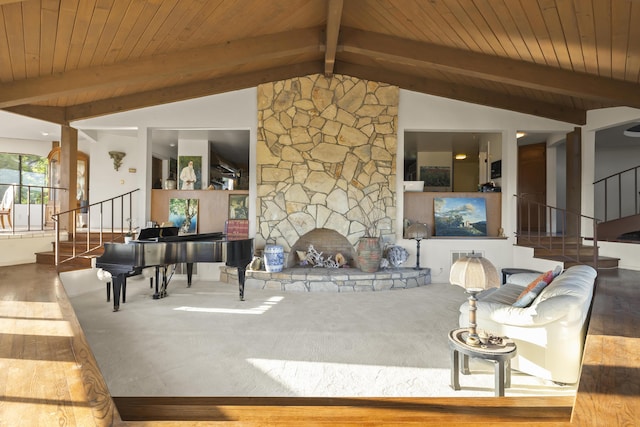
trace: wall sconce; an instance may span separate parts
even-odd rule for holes
[[[122,163],[123,158],[125,157],[126,153],[117,151],[110,151],[109,154],[114,163],[114,168],[117,172],[118,171]]]

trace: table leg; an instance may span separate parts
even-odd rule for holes
[[[469,361],[469,356],[465,354],[463,354],[461,359],[460,362],[460,372],[464,375],[468,375],[470,374]]]
[[[505,388],[510,388],[511,386],[511,361],[510,359],[505,361]]]
[[[503,361],[495,362],[495,393],[496,397],[504,396],[505,390],[505,365]]]
[[[459,362],[460,364],[459,358],[460,356],[458,351],[452,348],[451,354],[451,358],[452,363],[451,370],[451,387],[456,391],[460,390],[459,377]]]

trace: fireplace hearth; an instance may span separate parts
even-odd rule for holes
[[[353,292],[380,291],[413,288],[426,285],[431,283],[430,269],[416,270],[412,268],[395,268],[382,270],[372,273],[367,273],[355,268],[345,268],[335,269],[304,267],[285,268],[282,272],[272,273],[264,271],[246,270],[245,289],[265,289],[283,291],[312,292]],[[220,281],[237,284],[237,269],[233,267],[222,266],[220,272]]]

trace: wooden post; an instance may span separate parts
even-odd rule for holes
[[[63,191],[60,203],[60,211],[63,212],[78,207],[78,203],[76,198],[77,188],[77,171],[78,133],[76,129],[66,125],[61,125],[61,132],[60,170],[60,186],[69,190],[65,194]],[[72,214],[60,218],[60,223],[59,225],[61,230],[72,230],[73,222],[74,218]]]

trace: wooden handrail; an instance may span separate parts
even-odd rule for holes
[[[581,224],[584,219],[592,223],[593,237],[593,267],[598,269],[598,250],[597,227],[599,219],[527,199],[525,195],[516,194],[517,204],[517,238],[528,241],[533,247],[551,250],[554,246],[554,242],[560,240],[561,250],[561,256],[568,261],[581,262],[580,251],[584,238],[581,234]],[[567,235],[568,225],[575,226],[576,236]],[[532,227],[531,213],[536,213],[537,223],[534,231]],[[576,253],[575,257],[568,254],[568,250],[573,248],[575,243]],[[523,214],[527,214],[527,228],[523,227]],[[545,217],[544,230],[540,219]],[[576,221],[572,225],[570,221]]]
[[[594,197],[597,197],[597,187],[600,183],[603,188],[602,202],[594,201],[595,206],[602,205],[604,208],[604,221],[608,221],[622,218],[628,216],[640,214],[639,206],[638,173],[640,169],[640,165],[610,175],[593,182],[594,190]],[[615,197],[609,194],[609,183],[613,185],[617,184],[617,192],[615,201],[618,208],[618,214],[610,217],[609,208],[610,197]],[[627,196],[634,198],[634,212],[627,214],[623,214],[623,209],[622,202]],[[631,189],[623,182],[623,176],[633,171],[633,183]],[[623,191],[623,187],[628,188],[628,191]]]
[[[55,264],[58,266],[63,263],[69,262],[76,258],[84,256],[103,246],[105,241],[104,237],[105,229],[110,230],[110,241],[112,242],[128,233],[132,233],[132,219],[133,194],[141,189],[139,188],[123,194],[98,202],[54,214],[55,232],[56,237],[55,244]],[[70,232],[70,236],[73,243],[71,256],[63,259],[62,260],[59,249],[61,232],[60,225],[60,217],[64,215],[72,215],[72,229]],[[84,250],[79,253],[76,252],[76,245],[78,234],[78,214],[82,214],[87,212],[87,227],[86,240]],[[98,231],[99,237],[97,244],[91,246],[91,214],[92,208],[97,208],[99,216],[99,227]],[[119,233],[116,232],[115,213],[114,209],[118,201],[120,206]],[[105,205],[110,211],[111,222],[110,226],[106,227],[104,217]],[[128,198],[128,215],[125,220],[125,202]],[[127,220],[128,224],[128,229],[126,232],[122,226]]]

